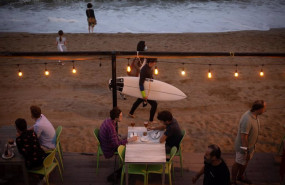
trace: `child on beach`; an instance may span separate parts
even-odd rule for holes
[[[59,51],[63,52],[67,50],[66,47],[66,39],[67,38],[63,37],[63,32],[64,31],[60,30],[58,32],[59,37],[56,37],[56,43],[58,50]]]

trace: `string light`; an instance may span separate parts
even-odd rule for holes
[[[263,67],[264,65],[263,63],[261,67],[260,76],[263,77],[264,75]]]
[[[158,75],[159,71],[158,73],[158,70],[156,65],[155,68],[154,74],[157,75]]]
[[[211,64],[209,64],[208,79],[209,77],[209,79],[212,78],[211,68],[210,70],[211,67]]]
[[[74,61],[72,61],[73,65],[72,73],[75,74],[77,71],[74,64]]]
[[[20,69],[20,65],[18,64],[17,63],[18,69],[18,76],[21,77],[23,76],[23,74]]]
[[[234,75],[236,78],[240,75],[239,74],[237,70],[237,66],[238,66],[236,63],[236,69]]]
[[[47,63],[45,63],[45,75],[48,76],[49,74],[49,70],[48,72],[46,65],[47,67]]]
[[[129,59],[131,58],[126,58],[128,59],[127,72],[131,72],[131,68],[129,64]]]
[[[186,73],[184,68],[184,64],[183,62],[183,67],[181,73],[182,76],[185,76]]]

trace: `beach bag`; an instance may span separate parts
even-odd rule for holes
[[[140,69],[142,65],[142,63],[140,59],[141,58],[136,58],[138,57],[134,58],[132,62],[130,68],[131,66],[131,71],[126,73],[128,74],[126,75],[131,76],[138,77],[140,73]]]
[[[89,20],[87,21],[91,24],[92,24],[96,25],[97,23],[97,19],[96,21],[95,17],[91,17],[87,19]]]

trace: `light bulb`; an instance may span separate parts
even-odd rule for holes
[[[212,74],[209,70],[208,74],[208,78],[212,78]]]
[[[45,70],[45,75],[48,76],[49,75],[49,71],[47,70]]]
[[[157,75],[158,75],[158,70],[156,65],[155,68],[154,74]]]
[[[23,74],[19,69],[18,76],[21,77],[23,76]]]
[[[238,77],[239,76],[239,72],[238,74],[237,69],[234,74],[235,77]]]
[[[260,76],[263,77],[264,75],[264,73],[261,69],[260,74]]]
[[[186,73],[184,69],[181,71],[181,75],[184,76],[185,76]]]
[[[72,70],[72,74],[73,72],[75,74],[77,71],[74,67]]]
[[[128,64],[127,68],[127,72],[131,72],[131,68],[129,64]]]

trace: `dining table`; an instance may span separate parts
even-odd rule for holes
[[[15,126],[9,125],[4,126],[0,127],[0,156],[1,154],[0,161],[0,166],[20,166],[22,170],[23,174],[24,181],[25,185],[29,185],[28,176],[27,170],[25,164],[25,160],[23,156],[19,153],[17,148],[14,144],[14,146],[11,146],[14,154],[15,155],[11,158],[3,158],[4,151],[6,147],[5,147],[8,142],[9,139],[14,139],[12,140],[16,141],[16,130]]]
[[[135,136],[139,136],[138,137],[137,141],[131,142],[130,141],[127,145],[126,143],[125,160],[125,167],[126,181],[126,185],[128,185],[128,165],[131,164],[160,164],[163,166],[162,181],[162,185],[164,185],[165,181],[165,170],[166,158],[165,143],[160,143],[160,137],[163,135],[164,131],[157,130],[153,130],[149,131],[144,127],[128,127],[128,138]]]

